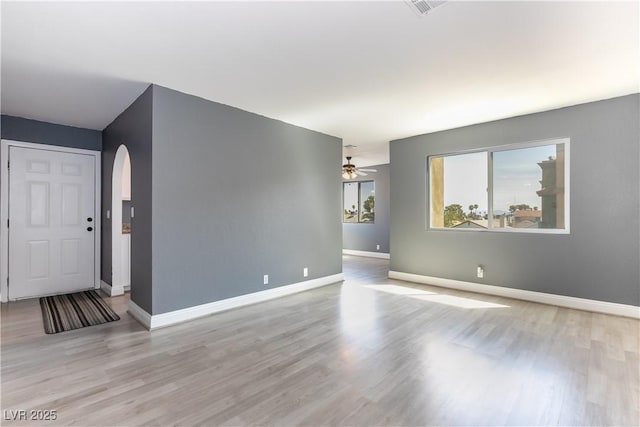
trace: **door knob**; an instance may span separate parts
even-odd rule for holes
[[[88,222],[92,222],[93,220],[93,218],[89,217],[87,219]]]
[[[93,232],[93,228],[91,227],[87,227],[87,231],[91,232],[92,230]]]

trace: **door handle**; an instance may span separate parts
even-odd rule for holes
[[[93,232],[93,227],[87,227],[87,231],[91,232],[92,230]]]

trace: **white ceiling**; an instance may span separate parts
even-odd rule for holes
[[[639,2],[450,2],[422,18],[414,14],[403,0],[395,1],[315,2],[148,2],[134,3],[58,2],[34,3],[2,2],[2,113],[76,126],[103,129],[146,88],[150,82],[343,138],[345,144],[355,144],[354,159],[359,166],[388,162],[388,140],[638,92],[640,88]]]

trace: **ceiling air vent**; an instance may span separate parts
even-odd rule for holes
[[[407,3],[411,8],[414,12],[420,16],[424,16],[425,15],[435,8],[444,4],[447,1],[423,0],[406,0]]]

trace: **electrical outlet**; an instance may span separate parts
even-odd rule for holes
[[[306,266],[303,270],[303,277],[308,277],[308,269]]]
[[[477,277],[479,278],[483,278],[484,276],[484,270],[482,266],[478,266],[477,269]]]
[[[380,250],[380,245],[378,245],[380,244],[376,245],[376,250]]]
[[[266,285],[269,283],[269,277],[268,275],[264,275],[263,278],[263,284]]]

